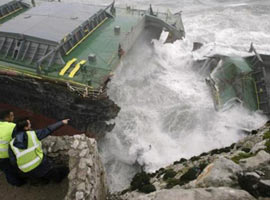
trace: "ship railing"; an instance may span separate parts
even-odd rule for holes
[[[107,94],[106,87],[95,89],[94,89],[90,87],[83,87],[74,85],[68,82],[67,81],[67,86],[69,90],[76,93],[85,98],[89,98],[93,100],[95,100],[107,98]]]

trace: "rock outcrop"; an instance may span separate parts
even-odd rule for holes
[[[161,190],[157,192],[152,193],[148,195],[144,195],[135,197],[129,197],[124,200],[166,200],[164,199],[173,200],[255,200],[255,198],[245,191],[225,187],[221,187],[219,188],[195,188],[187,190],[178,188],[174,188],[170,190]]]
[[[66,195],[65,200],[105,200],[108,190],[106,181],[106,177],[104,168],[98,153],[96,141],[83,135],[78,135],[70,137],[69,136],[57,137],[50,136],[43,141],[43,147],[48,156],[52,157],[55,161],[69,166],[70,172],[68,176],[69,184],[68,191]]]
[[[147,185],[151,186],[151,190],[141,189],[145,187],[145,183],[137,181],[138,174],[133,179],[132,183],[136,180],[136,186],[132,185],[128,189],[117,194],[112,195],[109,199],[116,200],[159,200],[163,199],[178,200],[193,200],[198,199],[203,200],[205,199],[210,200],[214,199],[225,200],[246,200],[259,199],[261,200],[270,199],[270,121],[260,129],[252,131],[243,139],[231,146],[213,150],[191,158],[189,160],[182,158],[166,168],[161,169],[152,174],[140,173],[141,180],[148,180]]]
[[[237,178],[236,174],[240,172],[241,171],[241,167],[235,163],[233,161],[223,157],[220,158],[216,160],[204,169],[204,170],[197,179],[196,182],[196,187],[214,187],[225,186],[232,187],[236,185],[237,185]]]

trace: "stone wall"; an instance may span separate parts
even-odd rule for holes
[[[70,172],[68,176],[69,184],[68,192],[66,195],[65,200],[105,200],[108,190],[106,181],[106,177],[104,168],[98,153],[96,141],[83,135],[77,135],[72,137],[68,136],[58,137],[50,136],[43,141],[43,146],[44,152],[56,162],[63,163],[69,166]]]

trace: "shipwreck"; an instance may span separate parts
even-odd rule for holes
[[[184,38],[185,34],[180,12],[175,14],[168,13],[154,12],[151,6],[148,10],[141,10],[130,7],[122,8],[115,7],[114,2],[108,6],[104,6],[76,3],[49,2],[33,7],[19,0],[10,1],[6,0],[0,2],[0,103],[13,106],[46,116],[52,119],[62,119],[68,117],[72,119],[71,125],[81,131],[86,131],[98,133],[109,130],[113,127],[105,122],[117,115],[119,108],[107,95],[107,84],[120,62],[143,34],[148,34],[150,43],[152,39],[159,38],[164,31],[168,33],[164,41],[169,42]]]
[[[212,56],[205,61],[203,68],[208,71],[209,75],[206,80],[211,89],[212,94],[214,101],[215,108],[218,110],[223,108],[229,106],[236,104],[241,104],[245,107],[252,111],[260,110],[264,114],[270,118],[270,103],[269,99],[270,91],[270,56],[265,54],[259,54],[254,47],[252,43],[249,52],[254,54],[252,55],[243,57],[237,56],[232,56],[216,55]]]

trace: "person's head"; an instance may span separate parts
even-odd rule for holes
[[[13,122],[14,120],[14,115],[13,111],[10,110],[7,110],[3,111],[0,115],[0,120],[8,122]]]
[[[24,131],[32,130],[31,129],[31,121],[27,118],[22,119],[18,120],[16,124],[16,128],[17,132]]]

